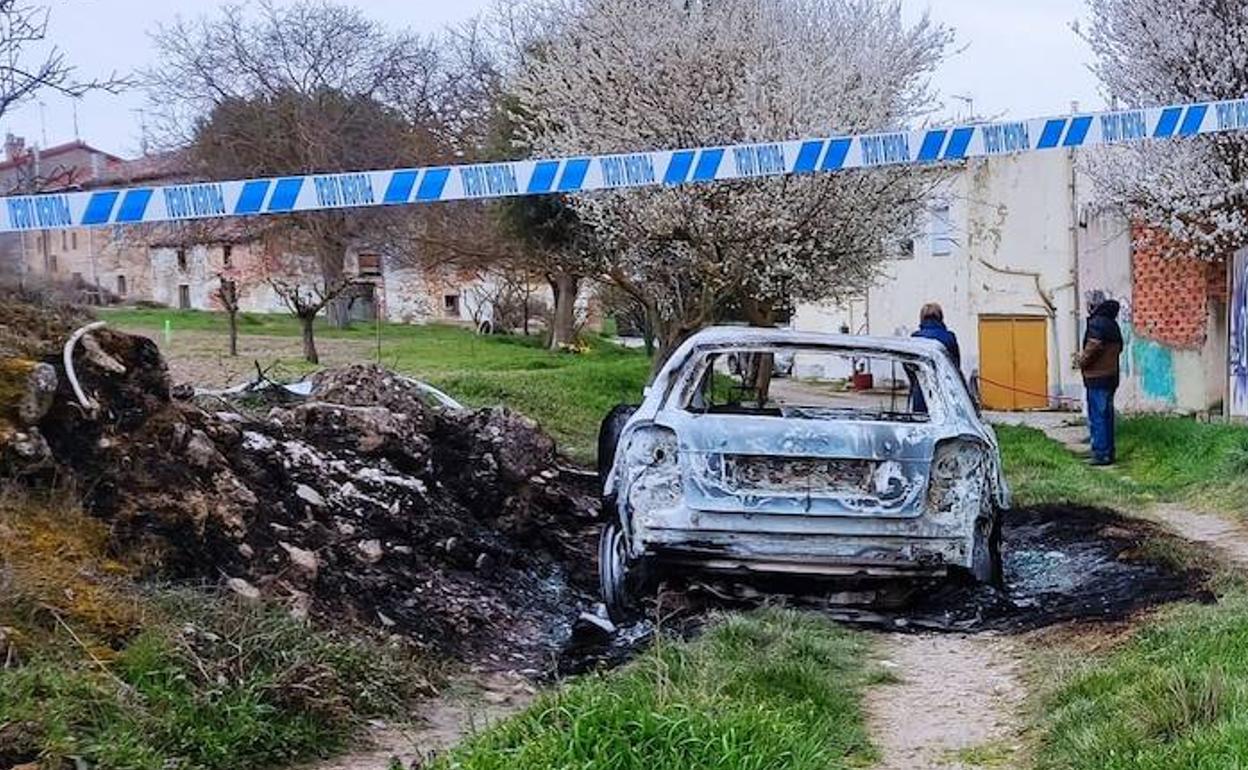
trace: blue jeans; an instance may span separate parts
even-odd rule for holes
[[[1114,417],[1114,407],[1113,403],[1115,388],[1088,387],[1086,391],[1089,430],[1091,438],[1091,447],[1093,458],[1097,460],[1113,462],[1115,458]]]

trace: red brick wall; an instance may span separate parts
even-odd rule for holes
[[[1206,339],[1207,306],[1210,295],[1220,288],[1209,281],[1214,270],[1212,264],[1186,255],[1182,247],[1164,232],[1149,226],[1137,224],[1132,227],[1132,297],[1131,322],[1137,334],[1175,348],[1193,348],[1202,346]]]

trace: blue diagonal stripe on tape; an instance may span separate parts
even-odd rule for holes
[[[822,170],[827,171],[834,171],[839,170],[843,167],[852,143],[852,138],[848,137],[844,137],[831,140],[821,166]]]
[[[1092,116],[1082,116],[1073,119],[1067,132],[1062,146],[1069,147],[1078,147],[1082,145],[1086,139],[1087,134],[1092,122]]]
[[[700,151],[692,179],[696,182],[701,182],[714,180],[724,154],[724,148],[710,148]]]
[[[116,222],[123,223],[141,222],[154,191],[149,188],[128,190],[124,196],[116,218]]]
[[[410,199],[418,174],[417,170],[405,170],[395,172],[392,176],[384,195],[383,202],[387,204],[396,204],[407,203]]]
[[[541,161],[536,164],[527,188],[527,193],[547,193],[552,190],[559,166],[559,161]]]
[[[670,185],[682,184],[686,181],[693,164],[695,152],[690,149],[673,153],[664,177],[664,183]]]
[[[558,182],[558,191],[563,192],[575,192],[581,189],[590,164],[590,158],[576,158],[567,160]]]
[[[428,168],[424,173],[417,191],[416,200],[421,201],[432,201],[440,199],[450,175],[450,168]]]
[[[267,210],[271,212],[285,212],[293,210],[304,181],[304,177],[288,177],[277,180],[273,192],[270,197]]]
[[[1207,111],[1207,105],[1194,105],[1188,108],[1184,116],[1178,132],[1180,136],[1188,137],[1198,133],[1200,129]]]
[[[260,212],[263,207],[264,201],[270,185],[270,180],[255,180],[244,183],[234,210],[235,215],[254,214]]]
[[[964,159],[975,131],[974,127],[962,127],[954,130],[946,147],[944,158],[950,160],[957,160]]]
[[[92,194],[83,215],[81,224],[85,225],[102,224],[107,223],[111,216],[113,208],[120,195],[119,191],[106,191]]]
[[[1053,119],[1046,122],[1039,141],[1037,145],[1037,149],[1046,149],[1056,147],[1059,143],[1067,121],[1064,119]]]
[[[807,141],[802,143],[794,167],[794,173],[802,174],[813,172],[816,168],[820,156],[825,145],[824,141]]]
[[[947,135],[947,130],[941,129],[927,131],[922,143],[917,160],[920,162],[931,162],[938,159]]]
[[[1167,138],[1173,135],[1178,125],[1183,110],[1179,107],[1173,107],[1163,110],[1154,133],[1154,138]]]

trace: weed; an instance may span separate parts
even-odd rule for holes
[[[864,638],[812,616],[780,611],[766,611],[745,616],[725,616],[698,641],[662,643],[621,671],[585,677],[547,695],[523,713],[472,738],[437,766],[465,770],[545,768],[557,767],[680,770],[691,767],[820,769],[859,766],[874,758],[864,733],[858,695],[863,684]]]

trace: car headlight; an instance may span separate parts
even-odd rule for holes
[[[927,495],[927,511],[929,516],[943,518],[957,511],[979,510],[987,492],[988,447],[978,440],[962,438],[941,441],[936,447],[931,465]]]
[[[627,503],[633,511],[645,511],[671,507],[679,503],[682,496],[682,488],[678,457],[678,442],[675,432],[664,428],[648,427],[637,430],[630,438],[624,456],[627,479]]]

